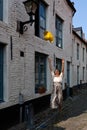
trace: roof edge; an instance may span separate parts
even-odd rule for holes
[[[66,0],[68,4],[73,10],[74,11],[73,14],[74,15],[76,11],[75,7],[74,6],[74,2],[69,1],[71,0]]]

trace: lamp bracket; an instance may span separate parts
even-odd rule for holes
[[[23,22],[18,20],[17,23],[17,31],[21,34],[25,33],[23,32],[27,30],[27,26],[23,26],[26,24],[29,24],[29,22],[31,27],[34,21],[35,23],[35,20],[30,21],[32,20]]]

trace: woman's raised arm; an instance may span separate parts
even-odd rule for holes
[[[64,59],[62,59],[62,70],[61,70],[64,75]]]
[[[52,71],[52,67],[51,60],[49,57],[48,59],[50,71]]]

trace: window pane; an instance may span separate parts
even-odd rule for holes
[[[46,29],[46,7],[44,3],[40,3],[40,13],[39,20],[40,22],[39,27],[39,31],[40,33],[39,34],[40,38],[43,38],[44,32]]]
[[[79,84],[79,66],[77,66],[77,84]]]
[[[79,44],[77,42],[77,60],[79,60]]]
[[[59,36],[58,34],[59,38],[63,39],[62,38],[62,33],[63,32],[59,31]]]
[[[41,18],[40,16],[40,26],[44,28],[45,28],[45,21],[42,16]]]
[[[0,20],[3,20],[3,0],[0,0]]]
[[[38,5],[39,6],[36,11],[35,16],[35,35],[43,39],[44,32],[46,29],[46,5],[44,4],[45,3],[40,1]]]
[[[37,85],[39,82],[38,77],[39,79],[38,71],[39,73],[39,61],[37,56],[36,58],[35,61],[36,59],[35,64],[35,81]]]
[[[45,55],[40,53],[36,53],[35,58],[35,92],[38,93],[39,86],[40,87],[42,86],[46,87],[46,56]]]
[[[59,48],[60,47],[62,47],[62,42],[60,38],[58,41]]]
[[[0,101],[4,100],[3,99],[3,46],[0,45]]]
[[[45,80],[44,82],[44,65],[40,65],[40,74],[41,72],[40,77],[40,83],[43,84],[44,84]]]
[[[61,73],[61,66],[62,64],[61,59],[56,58],[56,69],[58,69]]]
[[[40,16],[44,17],[44,19],[46,14],[45,10],[45,6],[42,2],[40,5]]]
[[[62,30],[62,24],[60,23],[59,25],[59,29]]]
[[[61,19],[57,17],[56,18],[56,46],[60,47],[61,49],[62,47],[62,23],[63,23]]]
[[[83,49],[83,62],[84,60],[84,47]]]
[[[56,39],[56,46],[60,47],[61,49],[62,47],[62,42],[60,38],[59,40],[57,36]]]
[[[85,75],[85,67],[83,67],[83,82],[85,78],[84,73]]]

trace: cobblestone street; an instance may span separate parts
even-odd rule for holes
[[[67,98],[63,103],[63,107],[62,112],[58,112],[57,110],[51,110],[49,109],[35,116],[34,121],[35,125],[34,130],[87,130],[87,89],[82,89],[78,90],[78,93],[77,93],[72,97]],[[26,128],[22,127],[21,129],[21,125],[18,127],[14,127],[8,130],[26,130]]]
[[[59,113],[56,119],[56,121],[53,125],[53,130],[87,130],[87,90],[84,89],[80,91],[78,96],[74,96],[73,98],[69,98],[65,101],[64,106],[65,104],[64,109],[62,112],[63,113]]]
[[[86,114],[85,112],[77,116],[68,118],[67,120],[63,121],[62,121],[59,123],[55,125],[55,127],[59,127],[62,128],[57,130],[87,130],[87,112]]]

